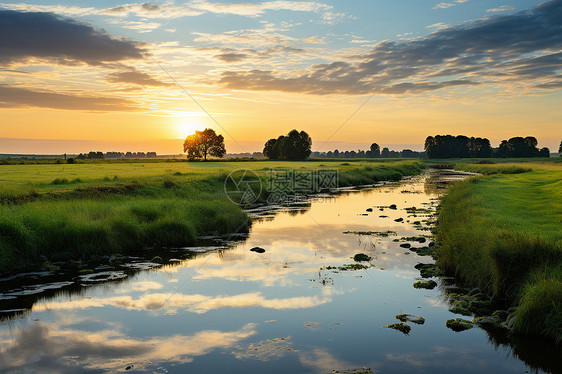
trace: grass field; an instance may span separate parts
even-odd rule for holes
[[[106,254],[123,253],[145,247],[177,247],[195,245],[201,235],[224,235],[235,232],[248,232],[251,223],[246,213],[237,205],[229,201],[224,191],[224,181],[231,171],[239,169],[252,169],[259,175],[264,185],[269,170],[273,168],[310,169],[338,169],[340,186],[367,184],[383,180],[398,180],[405,176],[419,174],[425,167],[418,161],[302,162],[270,162],[266,161],[244,162],[134,162],[130,163],[106,161],[94,163],[72,164],[56,164],[0,165],[0,272],[37,268],[43,261],[78,260]],[[261,201],[268,197],[264,192]]]
[[[489,175],[470,179],[452,186],[442,202],[437,234],[441,249],[438,264],[448,272],[460,278],[469,285],[485,290],[499,300],[518,308],[513,317],[513,325],[516,331],[547,336],[562,342],[562,165],[558,163],[530,163],[523,166],[533,171],[523,172],[517,169],[520,165],[466,165],[460,169],[482,172],[477,169],[485,166]],[[512,175],[505,171],[511,169]]]

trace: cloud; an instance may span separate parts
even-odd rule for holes
[[[184,309],[197,314],[203,314],[209,311],[227,307],[233,308],[260,307],[279,310],[306,309],[331,302],[332,290],[323,290],[323,295],[267,299],[259,292],[225,296],[219,296],[213,297],[197,294],[188,295],[184,294],[157,293],[144,295],[135,300],[129,296],[121,296],[105,298],[96,298],[58,302],[54,301],[34,305],[33,311],[52,310],[67,310],[84,309],[94,307],[113,306],[130,310],[143,310],[150,311],[163,310],[167,313],[175,313],[177,309]]]
[[[468,0],[457,0],[453,3],[448,3],[442,2],[437,4],[432,8],[435,9],[446,9],[452,7],[468,2]]]
[[[481,84],[522,84],[531,87],[541,84],[540,88],[558,88],[558,83],[551,80],[562,70],[562,53],[556,51],[562,50],[562,0],[555,0],[541,4],[533,9],[510,15],[491,17],[436,31],[424,37],[405,41],[384,41],[378,44],[368,53],[360,56],[360,62],[339,61],[311,66],[306,72],[287,72],[282,76],[266,70],[224,71],[218,83],[229,89],[279,91],[321,95],[326,94],[339,94],[356,95],[372,93],[377,89],[386,94],[420,93],[449,87],[470,86]]]
[[[139,85],[144,86],[159,86],[163,87],[167,86],[171,86],[174,84],[163,82],[151,77],[150,75],[136,70],[128,70],[130,71],[116,72],[106,75],[106,80],[112,83],[126,83]]]
[[[240,62],[247,59],[252,58],[264,59],[282,55],[304,53],[305,49],[296,48],[288,46],[278,45],[267,49],[259,50],[251,49],[235,50],[227,48],[218,49],[220,54],[213,56],[223,62],[232,63]],[[217,48],[203,48],[199,50],[214,50]]]
[[[247,324],[235,331],[203,330],[190,335],[177,334],[163,337],[140,338],[128,336],[113,328],[94,332],[71,329],[62,329],[55,324],[37,322],[18,331],[14,338],[7,347],[0,348],[0,371],[22,370],[26,372],[47,372],[70,373],[89,370],[109,372],[123,371],[130,361],[135,362],[134,371],[152,371],[162,362],[179,364],[192,362],[195,357],[205,355],[215,350],[232,347],[257,333],[255,324]]]
[[[203,0],[196,0],[182,5],[164,4],[160,5],[149,3],[130,3],[108,8],[96,8],[92,7],[82,8],[74,6],[54,5],[14,4],[0,3],[3,8],[20,11],[49,12],[71,16],[80,16],[101,15],[115,17],[125,17],[133,15],[147,19],[171,19],[198,16],[206,13],[235,15],[249,17],[260,17],[267,11],[280,11],[311,12],[320,14],[323,23],[335,23],[346,17],[346,14],[333,12],[333,6],[317,2],[295,1],[273,1],[257,3],[244,2],[238,3],[216,3]]]
[[[249,57],[249,55],[244,53],[233,53],[231,52],[227,53],[222,53],[214,57],[224,62],[230,63],[237,62],[244,60]]]
[[[37,107],[43,108],[73,110],[100,111],[100,112],[115,111],[131,111],[138,110],[134,103],[128,100],[117,98],[85,96],[78,96],[65,94],[61,94],[48,91],[35,91],[23,88],[4,85],[0,85],[0,108]]]
[[[145,51],[132,41],[111,36],[104,32],[96,30],[91,26],[49,13],[29,13],[6,10],[0,10],[0,35],[4,35],[0,40],[0,64],[7,64],[17,61],[25,61],[31,58],[54,61],[65,64],[85,63],[91,65],[96,65],[130,59],[141,59]]]
[[[512,6],[506,5],[495,8],[489,9],[488,8],[487,12],[496,12],[511,11],[516,9]]]
[[[333,7],[329,5],[316,2],[284,1],[275,1],[256,3],[214,3],[204,0],[197,0],[189,3],[188,4],[191,8],[202,11],[220,14],[230,14],[251,17],[256,17],[261,15],[268,10],[284,10],[304,12],[314,12],[318,13],[329,12]]]

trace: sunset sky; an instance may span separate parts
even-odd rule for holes
[[[545,1],[527,0],[439,0],[219,1],[197,0],[138,2],[124,1],[0,2],[0,153],[71,153],[92,151],[155,151],[161,154],[180,154],[183,137],[209,126],[225,136],[228,153],[261,151],[266,140],[296,128],[310,133],[315,151],[366,149],[371,142],[397,149],[408,148],[420,150],[427,135],[446,134],[489,137],[493,146],[512,136],[537,136],[540,147],[546,146],[556,153],[562,136],[562,0]]]

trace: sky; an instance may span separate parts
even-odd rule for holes
[[[501,140],[516,136],[536,136],[540,147],[546,146],[556,153],[562,137],[562,0],[541,1],[523,0],[428,0],[226,1],[194,0],[138,2],[126,1],[7,2],[0,0],[0,153],[72,153],[94,151],[155,151],[161,154],[177,154],[182,152],[182,139],[195,131],[210,127],[225,137],[228,153],[261,151],[266,141],[295,129],[308,131],[313,140],[313,151],[365,149],[374,142],[392,149],[408,148],[422,151],[427,135],[445,134],[487,137],[496,147]]]

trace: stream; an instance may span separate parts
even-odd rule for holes
[[[70,277],[52,272],[38,272],[0,279],[0,371],[19,373],[130,372],[159,373],[361,373],[368,369],[382,373],[562,373],[562,352],[551,343],[539,339],[511,337],[501,332],[491,333],[477,327],[461,332],[454,332],[445,326],[446,320],[464,316],[452,314],[445,292],[455,282],[446,278],[433,278],[439,285],[433,289],[415,289],[413,283],[422,279],[414,266],[435,261],[399,244],[409,243],[414,249],[431,243],[430,230],[439,196],[454,175],[428,174],[370,188],[349,189],[336,195],[317,195],[304,205],[251,212],[255,217],[249,236],[204,247],[179,249],[162,254],[164,265],[134,257],[125,262],[111,257],[106,264]],[[397,314],[409,314],[425,318],[424,324],[407,323],[412,327],[409,334],[383,327],[397,322]],[[352,257],[360,252],[372,258],[369,262],[355,262]],[[256,247],[264,248],[264,254],[250,250]],[[355,270],[349,264],[365,265]]]

